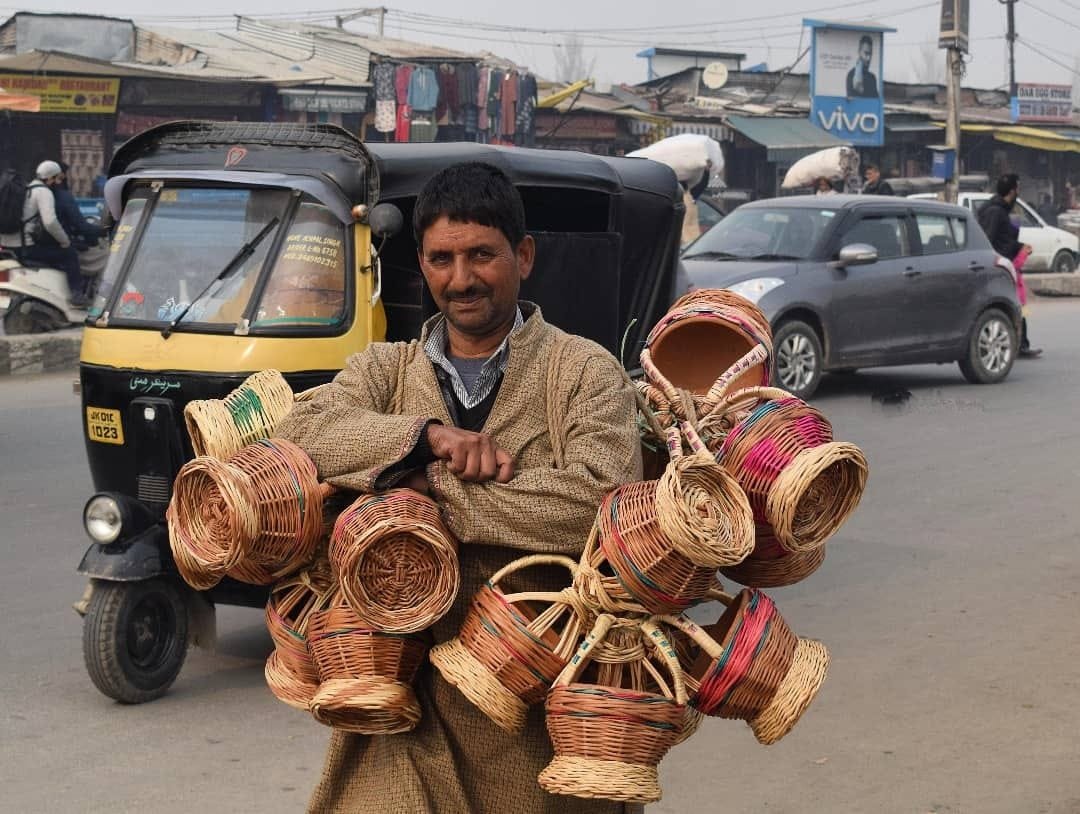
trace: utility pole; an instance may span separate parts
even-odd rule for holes
[[[1016,34],[1015,25],[1015,5],[1018,0],[999,0],[999,2],[1007,6],[1007,28],[1006,39],[1008,43],[1009,55],[1009,88],[1010,100],[1016,96],[1015,59],[1014,53],[1015,49]]]
[[[947,95],[946,148],[952,151],[954,158],[954,168],[944,187],[944,202],[956,204],[958,199],[960,163],[959,159],[960,145],[960,92],[961,78],[964,68],[962,53],[957,47],[949,47],[947,51]]]

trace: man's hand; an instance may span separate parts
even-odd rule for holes
[[[427,430],[428,442],[433,454],[439,459],[447,461],[449,470],[462,481],[483,482],[494,480],[499,483],[507,483],[514,477],[514,460],[507,451],[498,446],[490,436],[438,424],[430,424]]]
[[[424,470],[416,470],[397,485],[401,488],[407,488],[426,496],[430,496],[430,490],[428,481]]]

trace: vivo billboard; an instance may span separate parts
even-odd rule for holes
[[[811,27],[813,36],[811,48],[811,121],[817,126],[846,141],[859,146],[881,146],[884,142],[884,123],[883,34],[894,29],[804,20],[804,24]]]

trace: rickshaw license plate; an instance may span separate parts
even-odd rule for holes
[[[120,410],[101,408],[88,406],[86,410],[87,420],[87,434],[90,440],[102,443],[124,445],[124,440]]]

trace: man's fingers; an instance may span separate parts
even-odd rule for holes
[[[501,448],[496,448],[496,455],[497,473],[495,479],[497,483],[507,483],[514,477],[515,471],[514,461],[510,454]]]
[[[480,466],[478,476],[478,480],[482,482],[490,481],[496,477],[498,470],[498,466],[496,452],[497,449],[494,444],[489,442],[483,445],[480,451]]]
[[[460,479],[466,481],[475,481],[479,479],[481,468],[481,445],[474,443],[468,445],[465,466],[459,474]]]

